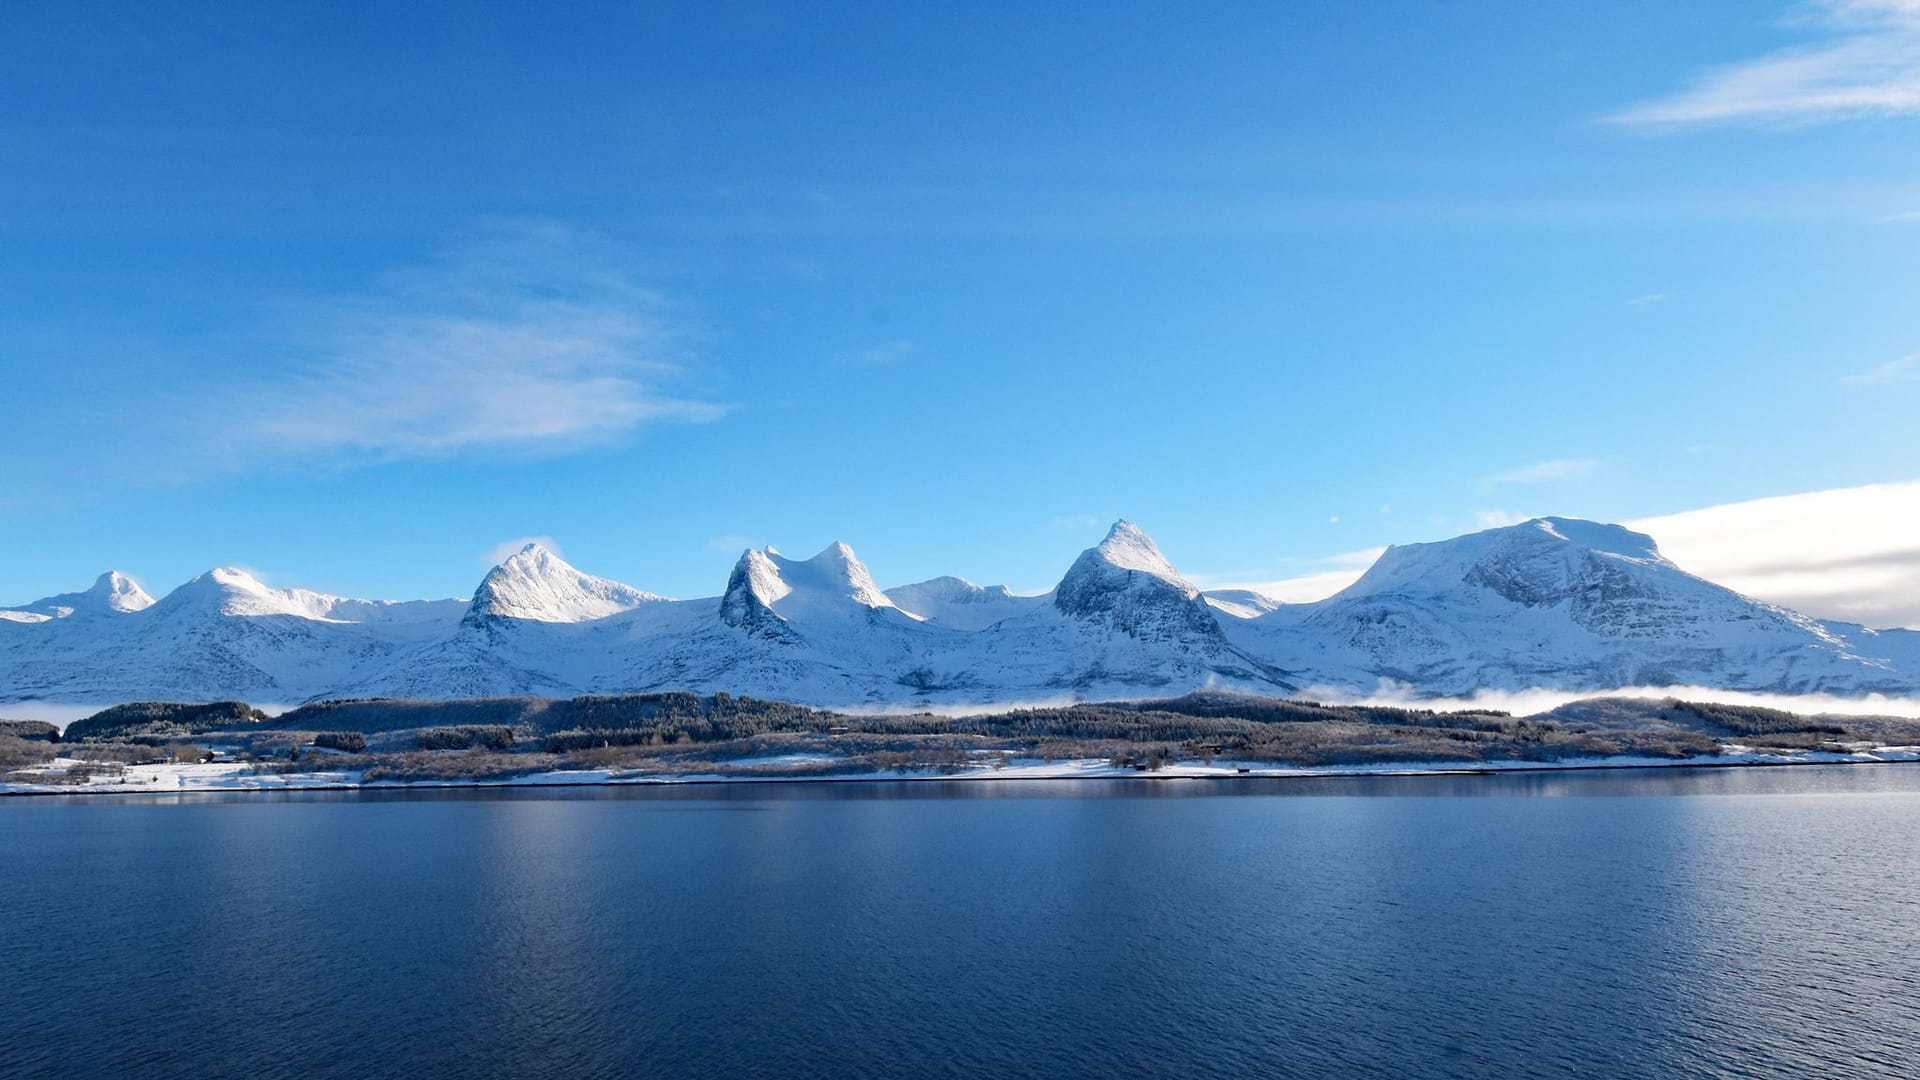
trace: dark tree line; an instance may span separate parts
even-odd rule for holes
[[[255,725],[267,719],[266,715],[243,702],[224,701],[204,704],[156,702],[139,702],[116,706],[69,724],[64,735],[65,741],[121,741],[152,745],[174,742],[210,732]]]

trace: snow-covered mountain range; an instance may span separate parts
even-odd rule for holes
[[[1547,517],[1435,543],[1390,548],[1356,584],[1321,602],[1285,605],[1244,589],[1204,594],[1178,572],[1146,534],[1126,520],[1075,560],[1052,591],[1029,596],[948,576],[883,591],[849,546],[837,543],[805,560],[770,549],[745,551],[718,597],[677,601],[579,571],[542,546],[529,545],[486,574],[471,600],[365,601],[268,586],[239,569],[212,569],[156,601],[122,573],[103,574],[91,588],[0,611],[0,701],[103,703],[142,699],[296,702],[324,697],[550,695],[671,689],[720,690],[826,706],[974,705],[1155,696],[1206,687],[1272,694],[1397,692],[1419,697],[1536,689],[1578,692],[1675,685],[1781,693],[1920,694],[1920,633],[1823,622],[1742,596],[1682,570],[1661,556],[1651,538],[1614,525]]]

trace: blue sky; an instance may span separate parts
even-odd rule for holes
[[[888,585],[945,573],[1040,590],[1117,515],[1140,521],[1183,569],[1209,582],[1273,581],[1338,568],[1338,556],[1543,512],[1623,521],[1920,474],[1920,3],[1865,3],[1174,5],[853,6],[720,4],[529,8],[12,5],[0,61],[0,603],[20,603],[123,567],[158,593],[213,565],[244,564],[275,582],[370,596],[465,595],[502,542],[549,536],[582,568],[676,596],[712,595],[747,543],[803,553],[845,538]]]

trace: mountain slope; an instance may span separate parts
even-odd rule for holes
[[[1366,690],[1390,683],[1430,695],[1468,694],[1481,689],[1608,689],[1633,686],[1692,685],[1775,692],[1904,692],[1913,682],[1892,665],[1859,655],[1840,637],[1805,616],[1747,598],[1684,572],[1660,555],[1652,539],[1621,527],[1565,518],[1544,518],[1435,543],[1390,548],[1360,580],[1327,601],[1287,606],[1242,625],[1237,636],[1248,648],[1313,673],[1323,685]]]
[[[1138,695],[1178,687],[1285,691],[1294,688],[1283,672],[1229,643],[1209,606],[1138,527],[1124,519],[1115,524],[1101,543],[1081,553],[1049,596],[1053,599],[1022,615],[1000,620],[944,650],[927,655],[925,666],[910,673],[910,680],[931,700],[965,700],[967,695],[990,695],[998,682],[1002,700],[1069,699]]]
[[[555,623],[575,623],[612,616],[662,598],[621,583],[583,573],[540,544],[531,543],[488,572],[475,593],[468,613],[471,619],[505,618]]]
[[[384,664],[403,651],[451,629],[463,609],[459,601],[382,602],[355,600],[299,589],[275,589],[242,570],[221,567],[198,576],[153,604],[115,611],[113,618],[63,618],[40,624],[0,626],[0,684],[7,699],[122,701],[162,697],[192,701],[246,696],[264,703],[304,700],[320,688],[339,685]],[[103,576],[111,589],[105,603],[139,604],[139,599]]]
[[[1641,533],[1576,519],[1545,518],[1440,542],[1391,548],[1348,590],[1319,603],[1274,605],[1255,595],[1201,594],[1140,529],[1125,520],[1075,559],[1052,591],[1032,597],[943,577],[884,592],[850,547],[837,543],[804,560],[768,548],[743,552],[719,597],[674,601],[579,570],[533,544],[486,574],[469,601],[378,602],[270,586],[236,568],[210,570],[154,602],[124,575],[106,574],[90,589],[9,609],[0,620],[0,698],[99,703],[155,698],[287,702],[337,696],[472,697],[685,689],[743,694],[821,705],[884,708],[1160,696],[1207,688],[1282,694],[1301,687],[1338,694],[1390,689],[1416,697],[1541,688],[1580,691],[1684,685],[1789,693],[1920,694],[1920,633],[1823,623],[1745,597],[1679,570]]]
[[[1269,613],[1283,606],[1283,602],[1251,589],[1237,588],[1207,590],[1201,594],[1207,603],[1217,611],[1239,619],[1252,619]]]
[[[137,612],[152,606],[155,601],[133,579],[118,571],[110,571],[99,576],[91,587],[83,591],[50,596],[23,606],[0,609],[0,619],[19,622],[38,622],[77,615],[111,615]]]
[[[980,586],[963,578],[945,576],[887,590],[887,595],[898,607],[927,621],[950,629],[972,631],[984,629],[1002,620],[1024,614],[1051,603],[1051,594],[1024,596],[1015,594],[1002,585]]]

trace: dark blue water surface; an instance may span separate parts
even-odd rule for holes
[[[880,784],[0,801],[0,1076],[22,1077],[704,1076],[1246,1076],[1920,1076],[1920,767],[1880,766],[1305,781]]]

